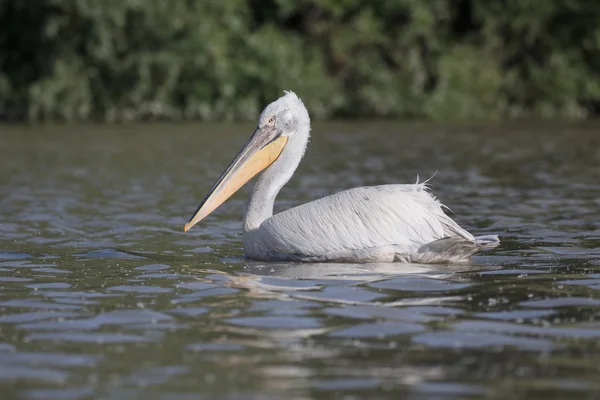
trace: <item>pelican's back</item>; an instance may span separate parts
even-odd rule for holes
[[[459,238],[472,242],[474,237],[462,228],[443,212],[441,204],[428,192],[425,183],[406,185],[387,185],[356,188],[344,191],[298,206],[275,215],[264,221],[257,232],[263,245],[276,253],[319,257],[327,260],[326,254],[336,254],[393,245],[398,253],[415,254],[424,245],[445,238]]]

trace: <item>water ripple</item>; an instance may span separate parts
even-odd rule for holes
[[[435,398],[591,398],[600,391],[598,372],[600,328],[600,187],[600,138],[596,129],[568,126],[437,127],[420,125],[372,124],[368,130],[358,124],[315,126],[310,147],[298,171],[278,196],[277,211],[353,186],[414,181],[416,175],[431,176],[432,191],[452,210],[449,214],[468,230],[478,234],[500,234],[503,245],[493,251],[477,254],[470,265],[424,265],[320,263],[309,264],[253,262],[242,257],[241,216],[252,187],[245,187],[196,228],[185,234],[181,226],[245,138],[218,126],[178,127],[150,124],[140,128],[74,127],[47,134],[39,126],[4,134],[0,143],[0,177],[4,187],[0,205],[0,388],[7,398],[52,399],[123,398],[189,399],[204,398],[242,399]]]

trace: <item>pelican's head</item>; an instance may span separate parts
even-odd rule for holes
[[[242,149],[219,178],[191,218],[183,228],[186,232],[192,227],[211,213],[252,178],[275,162],[282,153],[288,144],[294,141],[296,134],[300,131],[309,131],[301,129],[308,126],[310,122],[307,110],[296,94],[287,90],[284,95],[264,108],[259,117],[256,130]]]

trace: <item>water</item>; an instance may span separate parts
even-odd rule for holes
[[[600,136],[595,125],[556,125],[483,127],[375,124],[315,126],[306,157],[292,181],[283,189],[276,207],[283,209],[353,186],[412,181],[438,173],[432,181],[434,192],[452,209],[455,220],[476,234],[500,234],[501,247],[474,257],[472,266],[289,264],[251,262],[241,257],[241,218],[249,186],[186,235],[181,229],[215,179],[250,134],[253,126],[159,125],[96,127],[0,127],[0,389],[4,398],[45,399],[247,399],[548,398],[600,398]]]

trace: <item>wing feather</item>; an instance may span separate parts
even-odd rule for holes
[[[423,245],[445,237],[463,237],[473,241],[473,236],[461,228],[443,212],[441,204],[428,191],[425,183],[407,185],[387,185],[355,188],[334,194],[290,209],[275,215],[263,222],[259,229],[260,235],[265,244],[274,251],[288,254],[319,255],[346,250],[357,250],[389,245],[399,246],[409,252],[415,251]]]

